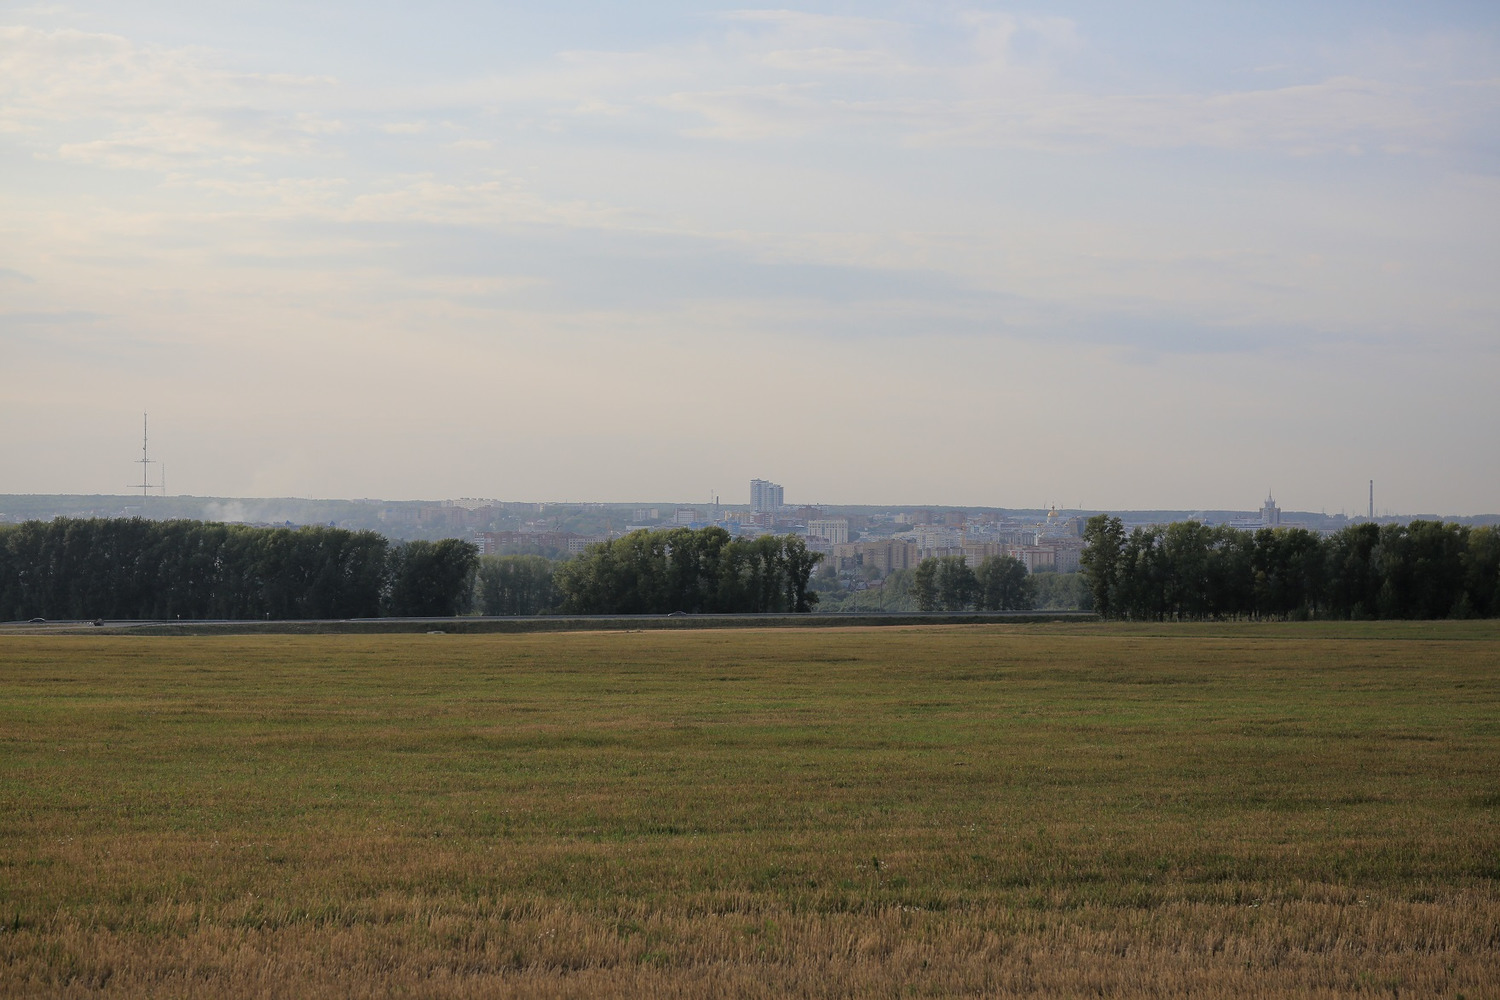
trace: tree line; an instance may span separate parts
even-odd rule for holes
[[[559,611],[578,614],[763,613],[802,613],[810,611],[819,596],[809,588],[809,578],[822,555],[808,550],[802,538],[793,535],[735,539],[724,529],[712,526],[700,529],[642,530],[590,547],[583,555],[559,566],[554,578]]]
[[[89,619],[308,619],[395,616],[449,616],[469,610],[478,552],[471,543],[455,539],[393,543],[375,532],[322,527],[264,528],[185,520],[63,519],[0,527],[0,619],[52,618]]]
[[[821,555],[809,551],[798,536],[763,536],[753,539],[734,539],[722,528],[710,527],[701,529],[642,530],[590,547],[583,555],[568,561],[554,561],[535,555],[483,557],[478,570],[475,605],[482,615],[733,613],[798,613],[810,611],[819,596],[810,589],[809,578]]]
[[[975,568],[971,568],[962,556],[928,557],[921,561],[913,572],[910,584],[919,611],[959,611],[971,609],[984,611],[1027,610],[1033,606],[1035,589],[1023,563],[1011,556],[988,556]]]
[[[820,557],[795,536],[766,536],[737,541],[721,528],[640,531],[596,546],[572,561],[556,562],[535,555],[480,559],[473,544],[455,539],[393,543],[377,533],[325,527],[265,528],[186,520],[60,519],[0,527],[0,619],[332,619],[392,616],[445,617],[478,611],[486,615],[805,612],[817,602],[808,580]]]
[[[1107,617],[1140,620],[1253,618],[1420,619],[1500,616],[1500,529],[1418,520],[1405,525],[1356,524],[1326,536],[1294,527],[1249,531],[1188,521],[1125,531],[1119,518],[1099,514],[1087,521],[1082,566],[1096,612]]]

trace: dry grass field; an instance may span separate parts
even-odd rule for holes
[[[303,636],[185,638],[0,636],[0,993],[8,996],[297,997],[814,996],[1495,997],[1500,987],[1500,625],[1456,622],[1413,625],[1022,626],[507,635]]]

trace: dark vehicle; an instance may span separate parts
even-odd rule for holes
[[[48,620],[42,617],[34,617],[30,619],[28,623],[44,623]]]

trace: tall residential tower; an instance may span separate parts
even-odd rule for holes
[[[750,485],[750,500],[752,512],[758,513],[769,512],[774,512],[784,504],[784,491],[781,485],[758,479],[752,479]]]

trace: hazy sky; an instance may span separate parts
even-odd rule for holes
[[[624,4],[144,2],[0,6],[0,492],[117,493],[137,481],[142,409],[174,494],[576,500],[746,500],[752,476],[784,483],[788,501],[1253,509],[1271,488],[1284,508],[1362,511],[1372,477],[1380,509],[1442,513],[1500,512],[1500,7],[1492,3],[815,3],[784,10],[677,2]]]

